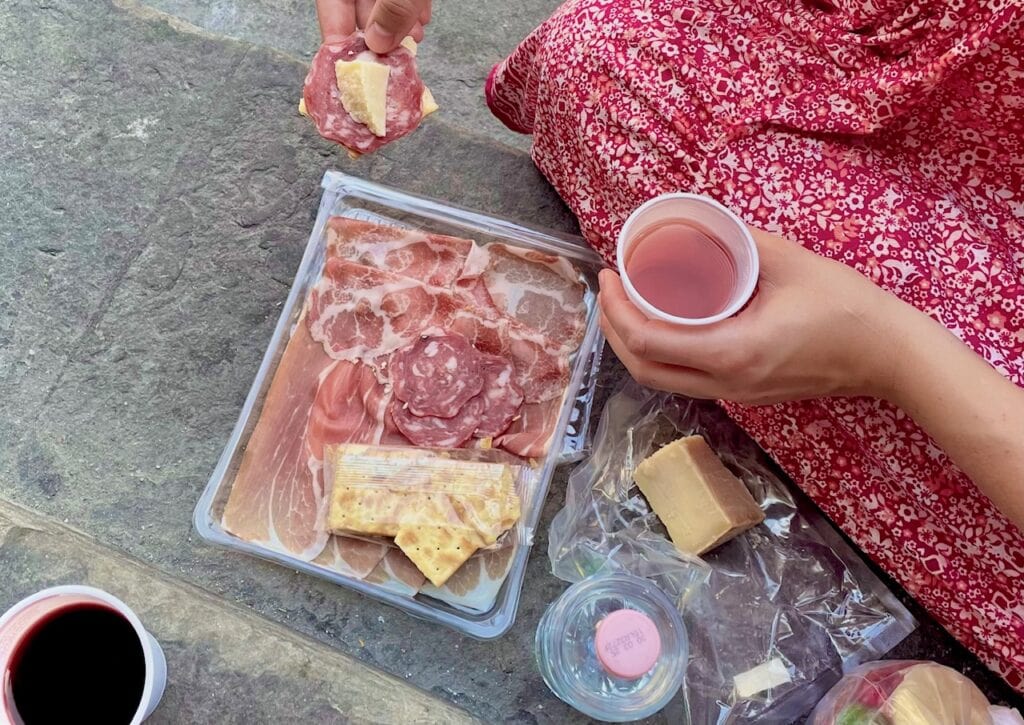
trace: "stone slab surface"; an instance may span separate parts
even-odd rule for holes
[[[461,130],[487,136],[524,151],[529,149],[529,137],[510,132],[489,113],[483,99],[484,82],[493,65],[508,55],[522,39],[561,4],[560,0],[517,0],[513,2],[468,2],[464,0],[434,0],[433,17],[418,56],[421,73],[441,105],[444,118]],[[249,41],[255,44],[274,48],[308,62],[320,43],[314,0],[147,0],[146,4],[181,18],[210,32]]]
[[[171,675],[161,704],[148,722],[167,724],[189,722],[248,725],[252,723],[476,723],[460,709],[444,703],[399,679],[252,613],[106,547],[94,538],[20,507],[0,502],[0,568],[5,573],[0,595],[0,611],[44,587],[85,582],[114,594],[131,607],[162,646]]]
[[[358,162],[350,162],[293,112],[305,65],[269,42],[276,27],[285,38],[299,0],[282,1],[278,23],[271,3],[254,0],[251,19],[261,18],[264,45],[222,38],[198,10],[228,5],[181,1],[179,11],[205,28],[190,27],[126,0],[8,0],[0,5],[0,401],[0,496],[93,537],[115,558],[125,555],[186,592],[204,591],[306,636],[326,662],[340,653],[391,673],[487,721],[562,723],[583,720],[547,692],[532,663],[532,638],[540,613],[565,587],[548,573],[544,530],[562,501],[563,470],[550,497],[530,565],[518,623],[508,636],[490,644],[468,640],[331,585],[273,565],[205,546],[192,534],[191,512],[237,417],[299,263],[316,212],[321,174],[332,168],[475,208],[568,231],[575,223],[524,154],[436,116],[410,137]],[[273,721],[277,712],[306,712],[306,692],[260,677],[295,665],[297,658],[259,670],[253,659],[189,661],[172,676],[214,707],[218,695],[201,682],[212,672],[228,690],[247,678],[264,683],[283,709],[252,710],[252,722]],[[22,577],[0,587],[8,603],[41,583],[100,575],[86,569],[62,568],[51,538],[26,537],[11,561]],[[968,669],[999,700],[1009,694],[932,624],[900,650]],[[493,3],[438,3],[438,9],[466,19]],[[174,634],[173,611],[154,609],[156,626]],[[179,711],[177,722],[210,722],[200,709]],[[109,579],[116,591],[131,592],[125,579]]]

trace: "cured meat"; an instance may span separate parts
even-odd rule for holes
[[[554,398],[540,403],[526,404],[504,434],[495,439],[495,444],[516,455],[526,458],[542,458],[547,452],[561,412],[562,398]]]
[[[361,579],[376,571],[391,548],[388,544],[349,537],[331,536],[323,551],[312,561],[315,564],[350,577]]]
[[[347,361],[336,361],[328,366],[321,375],[318,389],[310,411],[306,437],[310,457],[323,462],[325,445],[335,445],[345,443],[375,443],[380,441],[385,425],[385,415],[390,396],[379,382],[370,367]]]
[[[455,417],[467,403],[484,389],[485,377],[480,364],[480,355],[462,335],[422,335],[415,343],[393,354],[389,369],[395,397],[404,402],[408,412],[414,415],[450,418]]]
[[[327,254],[336,257],[411,278],[432,286],[451,287],[462,273],[468,256],[475,245],[472,241],[439,235],[399,227],[377,224],[341,217],[330,217],[327,223]]]
[[[564,351],[569,352],[576,350],[582,341],[585,330],[587,309],[585,299],[586,288],[580,279],[578,271],[565,258],[496,243],[484,247],[488,259],[480,272],[480,276],[495,306],[506,315],[537,331]]]
[[[524,401],[523,393],[513,380],[514,365],[505,358],[498,356],[480,354],[480,368],[484,377],[483,390],[480,395],[485,400],[485,409],[481,420],[474,434],[478,438],[493,438],[504,432],[517,414]]]
[[[426,578],[409,558],[398,548],[388,547],[387,553],[372,572],[364,578],[367,582],[379,585],[388,590],[402,595],[411,597],[416,595],[426,582]]]
[[[371,362],[413,342],[424,329],[432,327],[447,328],[456,311],[464,307],[449,290],[425,285],[413,279],[336,258],[328,258],[322,277],[311,292],[308,304],[309,325],[313,338],[322,343],[330,356],[342,360]]]
[[[309,561],[323,550],[328,538],[317,526],[327,506],[323,482],[315,477],[309,466],[305,437],[308,416],[314,401],[321,371],[331,362],[321,346],[312,339],[305,325],[300,322],[286,348],[263,405],[260,417],[251,435],[227,502],[222,519],[224,528],[239,538]]]
[[[563,392],[568,381],[569,371],[568,357],[563,353],[552,352],[542,335],[507,317],[484,317],[474,311],[462,309],[455,312],[449,328],[467,338],[478,351],[509,359],[515,367],[514,381],[523,393],[526,402],[541,402],[560,396]]]
[[[306,111],[323,137],[336,142],[357,153],[369,153],[415,130],[422,120],[422,102],[424,86],[417,70],[415,58],[407,48],[401,47],[383,56],[374,53],[368,49],[360,32],[338,43],[322,45],[314,57],[305,80],[303,94]],[[357,59],[372,61],[388,65],[391,69],[388,81],[387,95],[386,136],[378,137],[365,125],[357,121],[345,110],[339,95],[335,65],[338,60],[352,61]]]
[[[415,445],[430,448],[457,448],[469,440],[482,420],[485,404],[482,397],[478,396],[470,400],[454,417],[446,418],[413,415],[397,398],[392,402],[391,413],[398,430]]]
[[[493,608],[499,592],[509,572],[518,544],[488,551],[480,552],[468,561],[450,577],[443,587],[438,588],[427,582],[421,589],[422,593],[445,602],[459,609],[475,613],[486,612]]]

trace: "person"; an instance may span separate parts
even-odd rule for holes
[[[632,210],[658,193],[683,190],[713,196],[751,224],[763,259],[759,289],[749,306],[734,318],[706,328],[682,329],[647,319],[629,302],[614,271],[601,272],[600,308],[605,336],[634,377],[649,386],[718,401],[849,536],[1013,687],[1024,692],[1024,93],[1024,5],[1012,0],[569,0],[492,70],[484,92],[492,112],[512,130],[533,134],[532,159],[575,213],[588,242],[612,264],[617,232]],[[370,47],[383,53],[430,20],[430,2],[318,0],[324,35],[366,26]]]

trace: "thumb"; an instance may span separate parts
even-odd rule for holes
[[[368,22],[365,37],[368,48],[377,53],[386,53],[396,48],[417,22],[421,13],[421,3],[416,0],[377,0]]]

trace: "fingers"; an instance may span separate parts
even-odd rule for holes
[[[427,0],[423,3],[423,7],[420,13],[419,21],[423,27],[430,23],[432,15],[432,0]]]
[[[419,0],[377,0],[366,27],[366,44],[372,51],[379,53],[386,53],[396,48],[404,37],[408,35],[419,20],[423,3]]]
[[[356,9],[353,0],[316,0],[317,14],[323,42],[327,43],[336,42],[352,34],[356,29]]]
[[[629,299],[617,274],[609,270],[604,270],[600,277],[601,290],[599,299],[602,312],[624,347],[635,357],[642,360],[707,371],[713,369],[734,344],[736,320],[727,320],[712,326],[685,328],[661,321],[648,319]]]
[[[659,390],[682,394],[693,398],[718,399],[718,386],[713,379],[705,373],[696,370],[643,360],[634,355],[602,313],[601,318],[601,326],[606,338],[617,356],[627,368],[634,379],[642,385]]]
[[[377,0],[354,0],[356,8],[356,19],[358,28],[365,29],[368,25]]]

